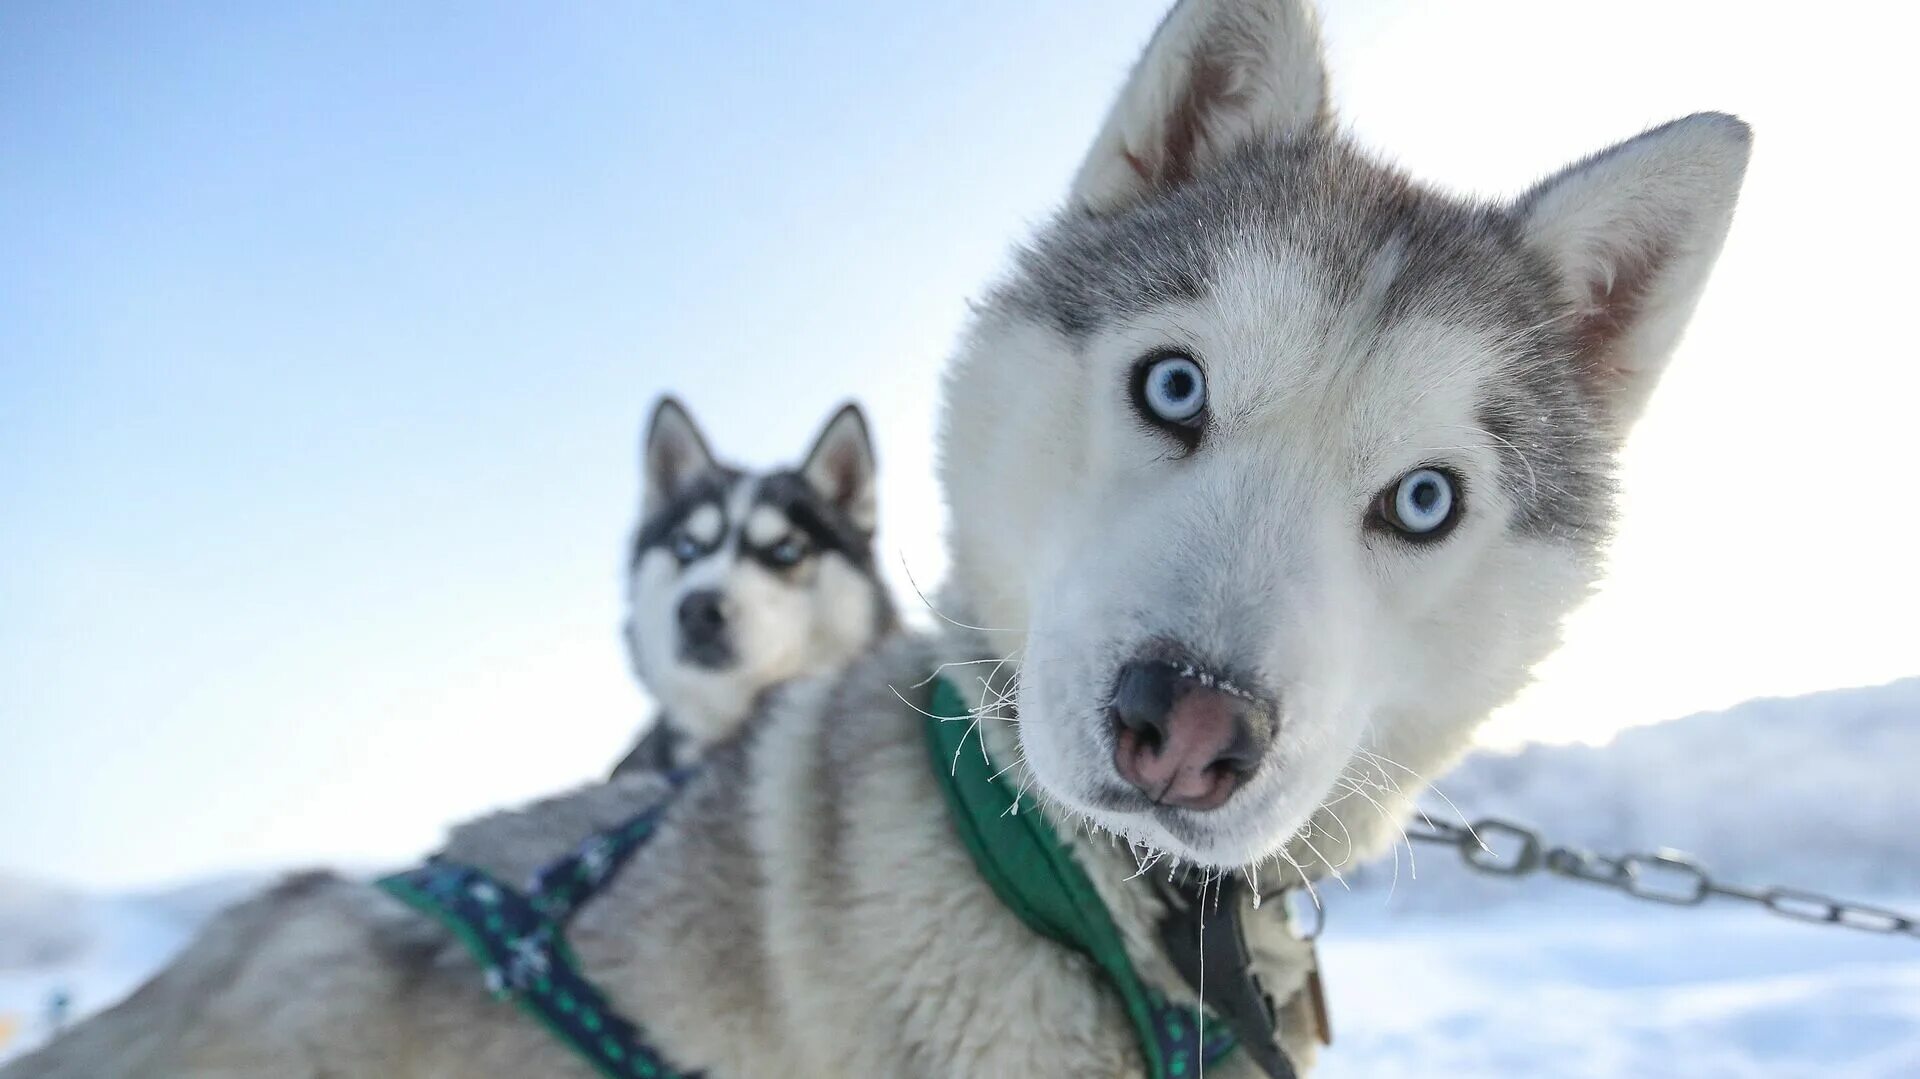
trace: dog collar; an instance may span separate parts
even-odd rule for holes
[[[956,687],[943,677],[934,679],[925,730],[931,765],[956,829],[978,870],[1002,902],[1033,931],[1090,959],[1123,1002],[1151,1079],[1180,1079],[1231,1054],[1241,1042],[1229,1025],[1206,1012],[1171,1004],[1163,993],[1145,983],[1133,966],[1112,916],[1082,867],[1034,805],[1020,806],[1017,793],[997,775],[983,753],[962,751],[974,717]],[[1249,1038],[1248,1051],[1270,1076],[1292,1079],[1294,1071],[1275,1045],[1268,1054]],[[1236,908],[1235,917],[1218,919],[1229,926],[1232,941],[1241,942]],[[1213,953],[1214,928],[1209,925],[1201,947]],[[1245,949],[1242,941],[1236,965],[1245,970]],[[1264,1037],[1272,1042],[1270,1015]],[[1198,911],[1201,898],[1186,909]]]

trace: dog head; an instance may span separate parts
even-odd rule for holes
[[[687,411],[670,397],[657,405],[644,440],[644,504],[629,563],[627,639],[635,673],[660,702],[667,720],[701,747],[726,738],[742,723],[760,693],[781,681],[842,665],[868,648],[893,622],[893,609],[875,572],[872,545],[876,519],[874,459],[864,416],[850,403],[834,414],[799,467],[759,474],[718,464]]]
[[[1197,864],[1240,867],[1278,854],[1364,771],[1390,770],[1406,792],[1464,748],[1473,725],[1520,687],[1592,580],[1611,517],[1615,452],[1680,335],[1724,238],[1748,155],[1748,129],[1732,117],[1703,113],[1648,132],[1569,167],[1510,204],[1473,203],[1432,190],[1359,152],[1331,124],[1315,20],[1302,4],[1280,0],[1189,0],[1169,14],[1137,64],[1074,180],[1067,204],[981,306],[947,377],[941,456],[957,591],[984,625],[1022,630],[1017,735],[1037,788],[1069,813]]]

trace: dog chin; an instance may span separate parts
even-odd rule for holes
[[[1088,807],[1084,813],[1095,826],[1124,838],[1132,844],[1172,857],[1176,862],[1212,869],[1233,869],[1260,864],[1283,849],[1288,830],[1278,829],[1278,837],[1257,825],[1275,818],[1277,808],[1255,791],[1242,791],[1227,805],[1207,813],[1143,803],[1140,809],[1124,810]]]
[[[719,671],[677,662],[667,673],[664,687],[679,705],[672,718],[677,725],[703,742],[727,736],[752,707],[757,691],[751,680],[735,668]]]

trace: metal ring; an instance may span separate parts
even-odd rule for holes
[[[1543,854],[1543,865],[1549,871],[1572,879],[1614,887],[1625,887],[1628,875],[1620,861],[1580,848],[1554,847]]]
[[[1461,847],[1462,856],[1468,865],[1481,872],[1504,876],[1519,876],[1527,874],[1538,868],[1541,854],[1540,840],[1536,834],[1514,825],[1490,819],[1480,821],[1471,826],[1471,831],[1480,841],[1463,843]],[[1510,859],[1504,860],[1484,842],[1487,835],[1510,837],[1519,840],[1520,846]]]
[[[1692,906],[1702,904],[1708,896],[1710,883],[1704,868],[1677,852],[1663,850],[1652,855],[1630,854],[1618,860],[1626,878],[1624,888],[1637,897],[1680,906]],[[1651,879],[1645,871],[1650,867],[1670,876],[1682,877],[1689,886],[1687,891],[1665,891],[1648,886]]]
[[[1296,940],[1312,943],[1321,935],[1325,925],[1325,912],[1324,905],[1318,901],[1317,896],[1303,888],[1289,888],[1279,896],[1286,912],[1289,929]],[[1313,912],[1311,931],[1302,931],[1299,927],[1304,923],[1296,910],[1295,897],[1303,894],[1308,897],[1307,905]]]
[[[1835,904],[1839,915],[1835,920],[1836,924],[1864,931],[1890,934],[1913,932],[1917,923],[1911,918],[1893,911],[1863,906]]]
[[[1840,905],[1829,898],[1814,893],[1779,887],[1768,889],[1763,901],[1769,909],[1782,916],[1817,923],[1837,923],[1840,919]]]

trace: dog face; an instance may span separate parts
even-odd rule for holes
[[[1736,119],[1703,114],[1656,129],[1568,168],[1510,205],[1471,204],[1433,191],[1366,157],[1331,130],[1314,19],[1302,5],[1274,0],[1219,0],[1178,5],[1149,44],[1076,178],[1067,206],[983,305],[949,373],[941,449],[957,580],[984,625],[1024,629],[1016,729],[1036,786],[1070,814],[1195,863],[1229,868],[1284,854],[1310,820],[1367,774],[1390,771],[1406,795],[1465,746],[1473,724],[1518,689],[1592,579],[1610,519],[1616,448],[1679,336],[1723,239],[1748,154],[1748,132]],[[1364,844],[1402,807],[1387,805],[1378,822],[1344,821]]]
[[[665,398],[653,414],[644,447],[645,500],[629,567],[629,615],[625,630],[634,669],[676,728],[704,747],[733,733],[762,691],[779,682],[843,664],[867,648],[892,622],[892,608],[875,573],[872,544],[875,523],[874,460],[864,418],[850,403],[832,417],[799,468],[756,475],[718,464],[683,406]]]

